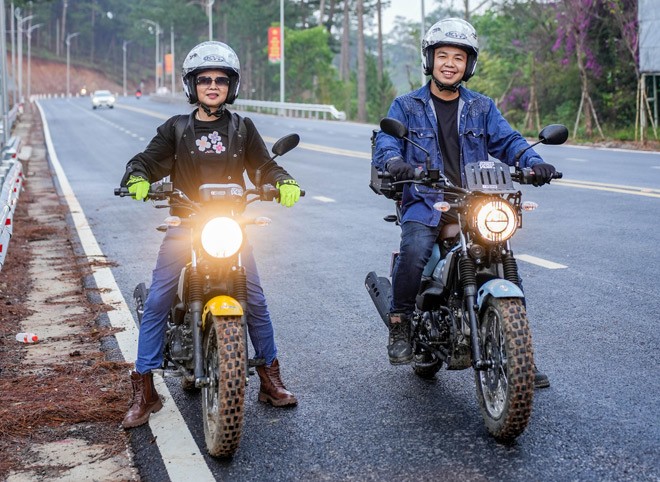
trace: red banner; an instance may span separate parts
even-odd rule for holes
[[[268,32],[268,58],[270,63],[279,63],[281,60],[281,48],[280,27],[269,27]]]

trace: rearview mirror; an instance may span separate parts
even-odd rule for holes
[[[552,145],[556,145],[563,144],[567,140],[568,136],[568,130],[565,125],[557,124],[552,124],[543,128],[539,134],[539,140],[544,144]]]
[[[285,154],[293,149],[298,146],[300,139],[299,134],[290,134],[283,137],[276,141],[272,148],[272,152],[277,156],[281,156]]]
[[[387,134],[397,138],[404,138],[408,132],[406,126],[402,123],[394,118],[390,118],[386,117],[381,120],[380,125],[381,130]]]

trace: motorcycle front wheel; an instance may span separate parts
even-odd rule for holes
[[[486,370],[475,371],[475,379],[479,404],[488,431],[499,441],[511,441],[521,434],[526,428],[531,414],[534,390],[533,355],[532,341],[525,309],[521,298],[489,298],[479,321],[479,340],[484,360],[492,361],[492,367]]]
[[[202,389],[202,399],[205,441],[209,455],[219,457],[231,457],[237,449],[241,438],[244,415],[244,404],[246,380],[246,354],[244,333],[241,317],[218,317],[209,315],[205,328],[203,345],[204,349],[204,362],[209,384]]]

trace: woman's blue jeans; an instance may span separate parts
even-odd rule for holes
[[[180,272],[190,260],[190,229],[178,227],[168,229],[160,248],[148,296],[145,305],[139,332],[137,358],[134,369],[142,375],[162,366],[167,318],[177,290]],[[274,337],[274,332],[264,293],[260,281],[251,245],[247,242],[241,253],[242,264],[245,268],[247,277],[247,311],[246,316],[249,334],[255,351],[254,358],[263,358],[268,366],[278,357]]]

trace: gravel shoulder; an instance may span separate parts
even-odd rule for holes
[[[131,366],[104,351],[104,342],[113,337],[113,330],[103,324],[103,314],[110,308],[95,301],[94,288],[85,285],[90,270],[86,259],[76,254],[76,233],[69,225],[67,205],[58,195],[48,163],[40,116],[36,106],[28,105],[15,126],[14,134],[22,138],[21,159],[25,181],[13,219],[14,231],[0,276],[0,426],[0,481],[70,481],[101,480],[128,481],[141,480],[133,464],[128,442],[129,436],[119,425],[130,401],[131,389],[127,374]],[[28,345],[17,342],[14,335],[19,332],[35,332],[40,342]]]

